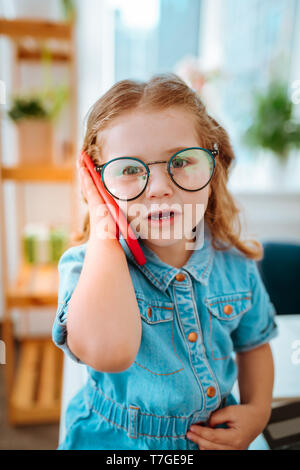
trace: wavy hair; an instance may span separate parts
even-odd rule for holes
[[[211,192],[204,218],[212,234],[212,246],[217,250],[225,250],[233,246],[247,257],[258,260],[262,258],[263,250],[261,243],[256,240],[241,240],[241,223],[239,214],[240,210],[237,206],[227,187],[230,170],[235,159],[234,152],[228,134],[220,124],[207,113],[206,108],[198,94],[176,75],[172,73],[154,75],[149,81],[122,80],[113,85],[91,108],[88,113],[83,148],[91,157],[95,165],[101,163],[101,137],[101,131],[111,124],[114,118],[138,108],[157,110],[166,109],[170,107],[181,107],[190,112],[194,119],[196,132],[203,147],[212,149],[214,143],[218,143],[219,153],[216,159],[215,173],[210,183]],[[90,228],[89,213],[87,213],[84,220],[82,232],[73,237],[73,243],[78,244],[84,243],[88,240]]]

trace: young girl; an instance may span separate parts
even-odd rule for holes
[[[82,193],[89,207],[81,241],[63,254],[59,262],[60,283],[57,315],[53,327],[53,341],[74,360],[87,366],[88,382],[70,401],[66,414],[66,437],[58,449],[154,450],[201,449],[245,449],[262,432],[270,416],[273,384],[273,361],[269,342],[277,333],[274,308],[262,282],[255,260],[262,258],[262,247],[257,241],[243,242],[240,238],[239,212],[226,186],[234,154],[226,131],[209,116],[198,95],[173,73],[153,77],[148,83],[125,80],[117,83],[95,103],[89,114],[83,148],[91,157],[107,189],[123,210],[129,223],[135,221],[134,205],[144,208],[139,218],[139,242],[146,259],[144,266],[136,262],[123,237],[116,238],[115,225],[109,213],[103,211],[105,205],[81,159],[77,162]],[[231,392],[237,378],[241,403],[236,402]]]

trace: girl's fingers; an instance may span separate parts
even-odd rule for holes
[[[76,165],[78,170],[80,170],[81,167],[84,167],[82,156],[80,155],[76,161]]]
[[[91,226],[90,228],[91,234],[97,238],[103,239],[107,238],[116,238],[116,225],[103,199],[99,193],[97,188],[88,170],[83,162],[78,161],[77,166],[79,170],[81,188],[84,196],[87,201],[89,209]]]
[[[209,441],[205,439],[190,431],[187,434],[188,439],[190,439],[197,444],[200,450],[231,450],[234,448],[233,447],[226,445],[222,444],[218,444],[215,442]]]
[[[88,202],[89,207],[92,208],[99,206],[99,204],[103,204],[103,200],[102,200],[94,183],[87,169],[85,168],[81,168],[80,171],[84,186],[85,192],[85,196]]]

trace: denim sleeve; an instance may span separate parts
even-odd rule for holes
[[[83,364],[72,352],[69,348],[67,342],[67,319],[68,305],[81,273],[85,253],[83,245],[72,247],[65,251],[61,257],[58,264],[59,280],[58,302],[58,306],[52,330],[52,341],[65,352],[72,359],[78,363]]]
[[[276,312],[274,306],[271,302],[270,299],[260,275],[256,262],[253,260],[249,260],[249,274],[252,297],[252,306],[242,317],[238,326],[231,335],[234,347],[234,351],[239,352],[250,350],[263,344],[267,343],[273,338],[278,336],[278,328],[275,319]]]

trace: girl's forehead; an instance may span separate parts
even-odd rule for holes
[[[129,152],[137,151],[147,148],[147,146],[160,148],[165,146],[168,148],[185,145],[184,146],[200,145],[197,132],[194,123],[193,116],[185,110],[176,108],[178,109],[154,110],[145,111],[141,110],[132,111],[117,117],[104,129],[98,133],[97,141],[101,142],[101,146],[104,154],[110,153]]]
[[[155,121],[153,122],[162,121],[175,121],[188,122],[193,121],[193,114],[181,106],[173,106],[171,107],[162,109],[150,108],[144,108],[140,107],[127,111],[112,119],[112,120],[106,129],[108,130],[114,127],[119,126],[126,126],[131,124],[132,122],[137,123],[147,121]]]

